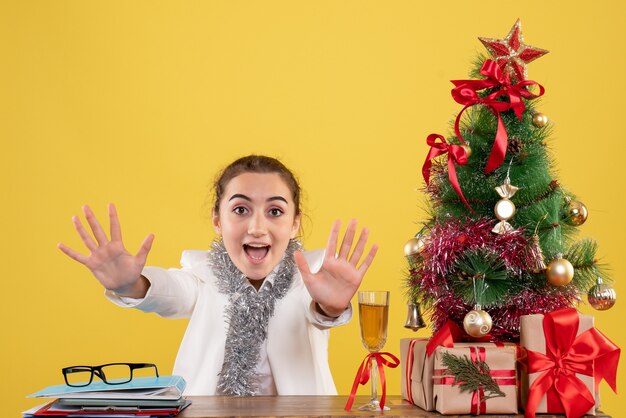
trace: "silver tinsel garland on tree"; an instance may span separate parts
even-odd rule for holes
[[[258,379],[256,368],[259,361],[261,344],[266,340],[269,320],[274,313],[275,301],[284,297],[291,285],[293,277],[297,270],[293,256],[293,251],[301,249],[301,244],[295,240],[290,241],[283,259],[270,275],[275,275],[273,286],[262,286],[259,292],[249,285],[246,276],[239,271],[230,258],[221,240],[213,242],[209,257],[209,265],[217,279],[218,290],[229,296],[229,304],[224,312],[228,328],[225,345],[224,360],[217,387],[219,394],[245,396],[255,395],[258,390]]]

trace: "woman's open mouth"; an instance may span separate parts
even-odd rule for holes
[[[261,263],[267,255],[269,251],[270,247],[269,245],[257,244],[244,244],[243,247],[246,254],[251,262],[255,264]]]

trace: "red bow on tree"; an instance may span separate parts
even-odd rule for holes
[[[499,65],[494,60],[486,60],[481,67],[480,73],[488,78],[480,80],[451,80],[456,87],[451,92],[455,101],[465,106],[458,115],[455,122],[455,135],[464,142],[459,128],[461,116],[466,109],[477,104],[482,104],[488,107],[498,118],[498,125],[494,144],[485,169],[485,173],[489,173],[501,165],[505,158],[508,139],[508,135],[500,114],[502,112],[512,109],[520,120],[526,107],[522,99],[532,99],[542,96],[544,92],[544,87],[532,80],[524,80],[515,84],[511,84],[509,77],[505,75]],[[478,91],[484,89],[494,89],[498,90],[484,97],[479,96]],[[539,94],[534,95],[525,88],[531,85],[539,86]],[[504,97],[508,97],[508,101],[500,100]]]
[[[432,159],[443,154],[448,153],[448,173],[449,179],[454,189],[461,199],[464,204],[473,212],[473,211],[463,195],[456,174],[455,164],[464,165],[467,163],[467,156],[466,152],[461,146],[447,143],[442,135],[436,134],[430,134],[427,138],[427,143],[431,148],[422,167],[423,178],[428,186],[430,178],[430,171],[432,164]],[[437,142],[438,139],[442,142]]]
[[[578,335],[579,319],[577,311],[571,307],[546,314],[543,320],[543,326],[546,342],[546,354],[527,349],[528,374],[542,372],[530,385],[525,417],[534,418],[536,409],[543,396],[547,396],[548,412],[564,412],[568,418],[579,418],[595,405],[595,397],[576,374],[594,376],[596,392],[600,381],[604,378],[612,389],[616,392],[616,374],[621,350],[596,328],[591,328]]]

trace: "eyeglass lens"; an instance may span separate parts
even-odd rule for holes
[[[64,369],[64,376],[67,384],[71,386],[86,386],[91,382],[92,378],[92,371],[91,367],[76,366],[74,367]]]

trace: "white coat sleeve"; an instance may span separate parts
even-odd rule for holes
[[[149,280],[150,286],[144,298],[138,299],[122,297],[109,290],[105,291],[105,296],[116,305],[123,307],[132,307],[145,312],[153,312],[161,316],[169,318],[187,318],[191,316],[198,296],[201,279],[195,273],[194,265],[206,258],[206,251],[185,251],[181,259],[182,269],[167,269],[156,267],[145,267],[141,274]]]

